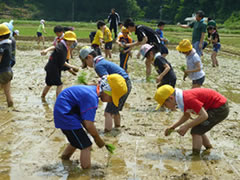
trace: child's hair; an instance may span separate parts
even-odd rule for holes
[[[54,33],[59,32],[63,32],[63,30],[64,30],[62,26],[55,26],[54,29]]]
[[[150,52],[153,52],[154,55],[159,52],[159,49],[155,44],[147,53],[145,56],[146,57],[148,57]]]
[[[216,27],[210,25],[210,26],[207,27],[207,30],[216,30]]]
[[[97,27],[99,30],[102,26],[106,25],[104,21],[100,20],[97,22]]]
[[[119,21],[118,26],[123,25],[123,24],[124,23],[120,22]]]
[[[91,54],[94,58],[98,55],[96,51],[95,50],[90,53],[89,54],[90,56]]]
[[[158,23],[158,27],[161,26],[165,25],[165,22],[161,21]]]
[[[198,10],[196,13],[196,15],[197,15],[201,18],[205,17],[204,16],[204,12],[202,10]]]
[[[211,21],[213,19],[210,17],[208,17],[207,22]]]
[[[130,27],[128,26],[133,27],[135,26],[135,24],[131,18],[129,18],[125,20],[124,25],[126,28]]]
[[[63,30],[64,32],[69,31],[74,31],[74,27],[63,27]]]
[[[10,37],[10,33],[5,35],[0,36],[0,39],[8,39]]]

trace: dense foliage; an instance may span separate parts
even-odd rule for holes
[[[219,1],[211,0],[113,0],[115,1],[104,0],[100,1],[96,0],[60,0],[56,1],[52,0],[43,0],[39,1],[31,0],[0,0],[0,18],[4,15],[5,9],[11,9],[10,14],[16,18],[23,19],[29,18],[29,16],[24,16],[25,10],[22,14],[21,8],[28,11],[31,15],[31,19],[38,19],[43,18],[48,20],[67,21],[71,20],[76,21],[95,21],[99,19],[106,19],[110,11],[113,6],[120,15],[122,20],[128,17],[136,19],[157,20],[162,19],[169,23],[174,23],[183,21],[185,17],[191,16],[195,12],[200,9],[204,11],[206,15],[211,17],[222,23],[231,17],[231,20],[227,21],[232,23],[232,20],[239,20],[238,16],[240,11],[240,3],[234,0],[217,0]]]

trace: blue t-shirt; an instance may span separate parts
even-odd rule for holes
[[[56,128],[60,128],[64,130],[70,130],[82,128],[81,122],[84,120],[94,121],[97,107],[98,107],[98,98],[96,88],[96,86],[95,86],[76,85],[65,89],[61,92],[57,98],[54,108],[54,120],[55,126]]]
[[[129,78],[128,74],[125,71],[125,70],[116,64],[112,62],[108,61],[101,57],[102,58],[99,58],[101,60],[97,60],[95,66],[95,70],[97,74],[101,77],[104,75],[113,74],[118,74],[120,75],[125,79]],[[95,57],[97,58],[99,57]]]
[[[163,31],[159,29],[156,29],[157,34],[159,35],[162,40],[164,38]],[[161,43],[164,44],[164,41],[161,40]]]

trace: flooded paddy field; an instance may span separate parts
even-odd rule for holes
[[[213,128],[208,134],[214,147],[210,154],[202,154],[200,158],[191,157],[191,138],[189,131],[184,137],[180,137],[176,132],[167,137],[164,136],[164,129],[180,117],[181,112],[154,111],[157,104],[153,99],[156,89],[155,78],[156,74],[153,67],[153,77],[148,83],[145,79],[145,62],[136,58],[136,50],[133,54],[133,58],[129,59],[128,65],[133,87],[132,91],[122,112],[122,127],[107,134],[103,134],[104,120],[103,114],[106,103],[100,103],[96,117],[96,126],[104,140],[115,145],[117,149],[113,155],[109,154],[105,148],[99,149],[93,142],[92,159],[92,170],[81,170],[79,162],[80,151],[76,151],[70,161],[61,161],[60,156],[66,145],[66,139],[59,129],[55,129],[53,119],[53,108],[55,101],[55,87],[52,88],[47,96],[46,101],[42,101],[40,96],[45,83],[45,73],[44,68],[49,56],[40,56],[41,48],[37,47],[36,42],[26,41],[18,41],[17,62],[13,69],[14,73],[11,89],[14,102],[14,108],[7,108],[5,97],[1,89],[0,94],[0,180],[24,180],[28,179],[41,180],[70,180],[109,179],[120,180],[124,179],[131,180],[153,180],[157,179],[176,180],[236,180],[240,179],[240,101],[240,64],[239,57],[219,52],[218,59],[221,67],[211,68],[210,52],[206,51],[204,55],[204,69],[206,76],[204,87],[215,89],[227,97],[230,105],[230,113],[226,120]],[[181,65],[185,64],[185,57],[172,48],[167,58],[172,65],[178,78],[176,87],[187,89],[191,88],[191,80],[182,81],[183,74],[180,69]],[[65,88],[77,84],[77,76],[73,76],[68,72],[62,72],[62,78]],[[98,78],[93,69],[84,70],[90,83]],[[75,50],[74,57],[70,62],[76,65],[82,65]],[[118,53],[114,52],[112,61],[119,63]]]

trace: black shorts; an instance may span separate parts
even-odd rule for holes
[[[42,33],[41,32],[37,32],[37,37],[41,37],[42,35]]]
[[[113,103],[113,102],[107,104],[106,109],[105,107],[105,112],[113,114],[118,114],[119,112],[120,111],[121,111],[127,99],[127,98],[131,91],[132,87],[130,79],[126,79],[127,89],[128,87],[128,92],[119,99],[119,105],[117,108]]]
[[[0,84],[5,84],[12,80],[13,76],[13,72],[10,70],[11,71],[1,72],[0,75]]]
[[[106,43],[105,44],[105,49],[107,50],[111,50],[112,48],[112,42],[108,42]]]
[[[95,52],[96,50],[97,55],[101,55],[101,50],[99,46],[100,45],[92,44],[91,46],[94,50]]]
[[[228,102],[226,102],[226,103],[218,108],[214,109],[211,109],[207,111],[208,115],[208,119],[204,121],[198,125],[192,128],[191,130],[191,134],[195,134],[202,135],[209,131],[211,129],[217,124],[224,120],[228,115],[229,113],[229,109]]]
[[[61,76],[61,70],[46,70],[46,74],[45,83],[49,86],[54,86],[52,85],[58,86],[62,85]]]
[[[202,85],[205,80],[205,76],[202,77],[202,78],[195,80],[192,81],[192,84],[197,84]]]
[[[158,88],[163,85],[167,85],[165,84],[171,85],[174,89],[176,84],[176,79],[172,79],[174,80],[163,80],[157,85],[157,89]]]
[[[64,134],[67,138],[69,142],[72,146],[81,150],[89,147],[93,144],[92,143],[86,133],[83,129],[84,128],[79,128],[81,129],[69,130],[65,130],[61,129]]]
[[[158,50],[161,54],[168,54],[169,52],[168,53],[168,48],[164,45],[163,44],[159,44],[153,43],[153,45],[157,46]]]

